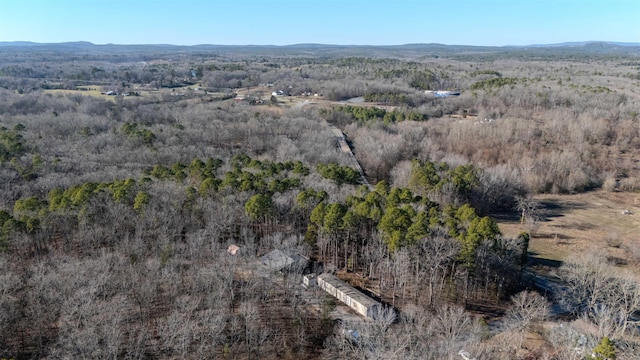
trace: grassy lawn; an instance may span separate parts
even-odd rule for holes
[[[542,206],[544,213],[544,220],[540,222],[532,233],[532,239],[530,243],[530,251],[534,256],[544,259],[561,261],[575,254],[579,254],[589,251],[596,251],[612,258],[630,260],[629,255],[626,249],[640,246],[640,193],[609,192],[601,190],[581,194],[567,195],[541,195],[536,197]],[[521,224],[519,220],[498,220],[500,228],[506,236],[517,236],[521,231],[530,231],[526,224]]]
[[[110,96],[104,95],[102,95],[100,90],[78,90],[56,89],[46,89],[45,88],[44,93],[53,94],[77,94],[86,96],[105,97],[105,98]]]

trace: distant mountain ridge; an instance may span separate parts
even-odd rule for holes
[[[521,45],[515,45],[512,47],[570,47],[593,46],[615,46],[636,47],[640,46],[640,42],[623,42],[601,41],[585,41],[583,42],[567,42],[551,44],[543,44]]]
[[[414,43],[391,45],[371,45],[361,44],[357,45],[335,44],[307,43],[303,43],[283,45],[271,45],[267,44],[261,45],[250,44],[242,45],[205,44],[189,45],[163,44],[96,44],[85,41],[50,43],[42,43],[27,41],[0,41],[0,47],[62,47],[71,48],[76,47],[80,48],[97,47],[163,47],[186,48],[231,48],[235,47],[294,48],[322,48],[331,47],[335,48],[362,47],[397,48],[451,47],[474,48],[510,48],[547,47],[551,48],[558,47],[608,46],[640,47],[640,42],[591,41],[554,43],[550,44],[512,45],[498,46],[462,45],[455,45],[436,43]]]
[[[227,56],[241,54],[259,56],[271,55],[284,56],[319,57],[396,57],[400,58],[431,57],[452,57],[483,56],[488,57],[502,56],[530,58],[534,56],[542,58],[570,58],[578,56],[627,56],[640,57],[640,43],[598,42],[577,42],[557,44],[520,46],[492,46],[450,45],[434,43],[419,43],[396,45],[348,45],[305,43],[285,45],[218,45],[210,44],[188,45],[154,44],[95,44],[83,41],[58,43],[39,43],[24,41],[16,42],[0,42],[0,57],[18,59],[9,55],[25,53],[39,56],[42,61],[58,57],[81,56],[95,60],[130,61],[143,61],[147,59],[162,57],[168,60],[180,56],[208,56],[212,54]]]

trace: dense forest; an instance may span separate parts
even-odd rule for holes
[[[288,47],[124,46],[73,43],[52,45],[0,45],[0,358],[56,358],[387,359],[461,359],[467,355],[477,359],[571,359],[598,358],[637,359],[640,355],[639,323],[640,297],[638,243],[624,245],[625,263],[616,263],[596,251],[569,258],[553,271],[552,285],[535,273],[528,248],[543,213],[537,194],[572,194],[600,189],[637,195],[640,189],[640,49],[603,44],[552,48],[487,48],[416,45],[395,47],[292,46]],[[302,289],[302,274],[331,272],[395,310],[377,320],[336,317],[340,303],[322,292]],[[260,266],[260,257],[275,249],[304,256],[309,264],[274,273]],[[520,220],[523,232],[513,237],[502,234],[496,217]],[[358,338],[344,334],[347,327],[358,329]],[[234,256],[226,250],[232,243],[241,249]]]

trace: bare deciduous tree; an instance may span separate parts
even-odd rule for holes
[[[511,298],[512,304],[507,310],[504,321],[505,328],[515,331],[518,336],[518,349],[522,347],[523,342],[527,332],[533,331],[532,326],[537,322],[543,321],[548,317],[550,304],[544,297],[536,292],[525,290],[515,295]]]

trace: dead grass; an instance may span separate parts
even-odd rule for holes
[[[108,86],[100,85],[84,85],[82,86],[77,86],[76,89],[45,89],[43,93],[56,94],[70,94],[99,97],[112,100],[116,97],[103,94],[104,90],[109,88]],[[146,88],[142,85],[138,84],[134,84],[129,91],[139,92],[140,96],[161,95],[167,95],[173,92],[184,93],[193,90],[197,88],[201,88],[201,84],[187,85],[181,87],[156,89],[152,89]],[[219,95],[222,96],[227,94],[221,93],[208,93],[213,96]]]
[[[530,244],[530,251],[533,256],[543,259],[562,261],[570,255],[593,251],[604,254],[611,259],[617,259],[618,264],[630,264],[634,262],[627,249],[640,246],[640,193],[610,192],[601,190],[586,193],[570,195],[542,195],[535,197],[541,203],[544,214],[544,220],[540,221],[533,234]],[[499,225],[505,236],[517,236],[520,232],[529,230],[526,225],[514,220],[499,221]],[[613,246],[610,240],[612,236],[616,237],[616,243],[620,246]]]
[[[101,91],[97,90],[77,90],[57,89],[47,89],[42,91],[44,91],[44,93],[53,94],[63,94],[67,95],[74,94],[79,95],[99,97],[108,98],[112,98],[112,97],[105,95],[101,94]]]

